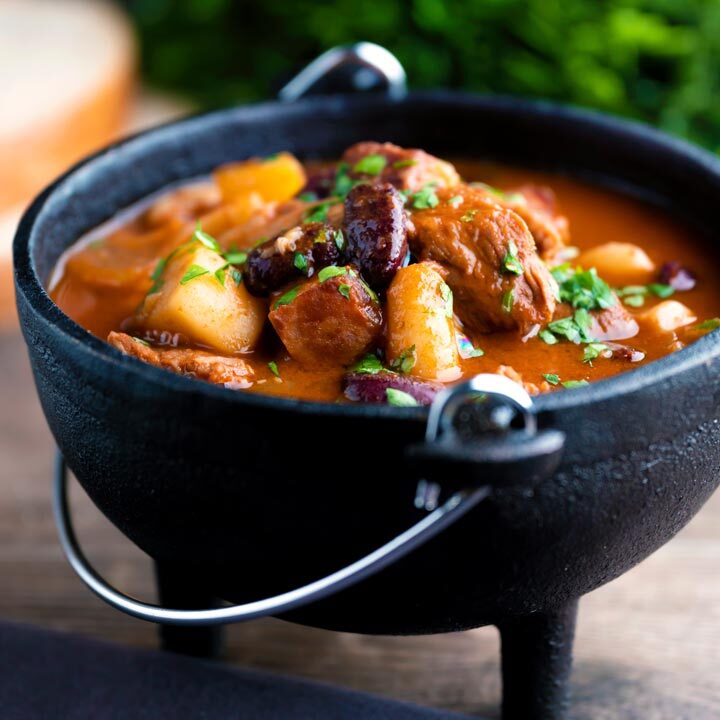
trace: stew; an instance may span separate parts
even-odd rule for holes
[[[125,353],[166,369],[245,391],[323,401],[427,404],[441,386],[481,372],[498,372],[523,384],[532,394],[570,388],[631,369],[679,349],[720,325],[720,290],[705,248],[691,232],[655,207],[566,177],[473,161],[449,163],[423,151],[365,141],[348,148],[339,162],[302,164],[288,152],[221,166],[208,178],[169,189],[128,210],[76,242],[62,257],[49,284],[52,298],[72,319]]]

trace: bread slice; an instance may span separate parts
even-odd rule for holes
[[[54,177],[82,156],[102,145],[118,133],[124,119],[135,69],[135,43],[129,24],[121,12],[110,3],[81,0],[1,0],[0,5],[0,184],[0,211],[27,201]]]

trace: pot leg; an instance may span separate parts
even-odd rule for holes
[[[567,716],[569,680],[572,661],[572,651],[578,603],[573,601],[560,609],[506,621],[498,625],[501,638],[503,694],[502,720],[564,720]]]
[[[216,600],[202,589],[205,583],[188,574],[186,570],[174,566],[155,562],[155,570],[159,601],[162,606],[178,609],[198,609],[216,606]],[[158,631],[162,649],[179,654],[210,659],[218,659],[222,653],[223,641],[223,626],[188,626],[160,625]]]

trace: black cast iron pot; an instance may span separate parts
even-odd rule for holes
[[[412,503],[418,479],[425,471],[441,484],[471,473],[472,464],[495,479],[533,474],[534,457],[511,432],[483,440],[480,453],[459,462],[452,450],[425,454],[425,466],[409,465],[407,449],[422,442],[427,414],[423,409],[310,403],[243,394],[165,372],[125,356],[89,334],[58,310],[43,287],[59,255],[80,235],[133,202],[170,183],[206,173],[218,164],[285,149],[302,157],[334,157],[356,140],[379,139],[425,149],[440,156],[490,158],[565,172],[638,195],[695,224],[699,238],[719,236],[720,164],[710,155],[641,125],[554,105],[449,92],[425,92],[394,100],[384,96],[341,96],[236,108],[180,121],[126,140],[81,163],[41,194],[23,218],[14,245],[18,309],[43,410],[63,455],[92,500],[116,526],[154,559],[204,583],[219,597],[239,602],[286,590],[345,566],[423,517]],[[498,624],[508,655],[518,640],[529,655],[535,639],[571,638],[573,603],[578,597],[619,576],[669,540],[698,510],[718,485],[720,460],[720,334],[713,332],[681,351],[626,374],[580,389],[537,397],[534,410],[541,428],[564,432],[564,449],[556,471],[533,487],[521,482],[497,486],[490,498],[407,557],[349,589],[290,614],[293,621],[353,632],[407,634],[444,632]],[[523,682],[538,683],[536,669],[520,672]],[[486,458],[501,453],[502,472]],[[536,711],[523,717],[557,717]],[[558,653],[547,649],[544,663]]]

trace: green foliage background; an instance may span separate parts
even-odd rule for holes
[[[234,2],[230,0],[126,0],[140,35],[145,78],[154,85],[184,93],[204,109],[268,97],[303,64],[331,46],[363,39],[380,43],[396,54],[404,65],[413,88],[447,86],[479,91],[550,98],[642,119],[718,151],[720,147],[720,0],[367,0]]]

